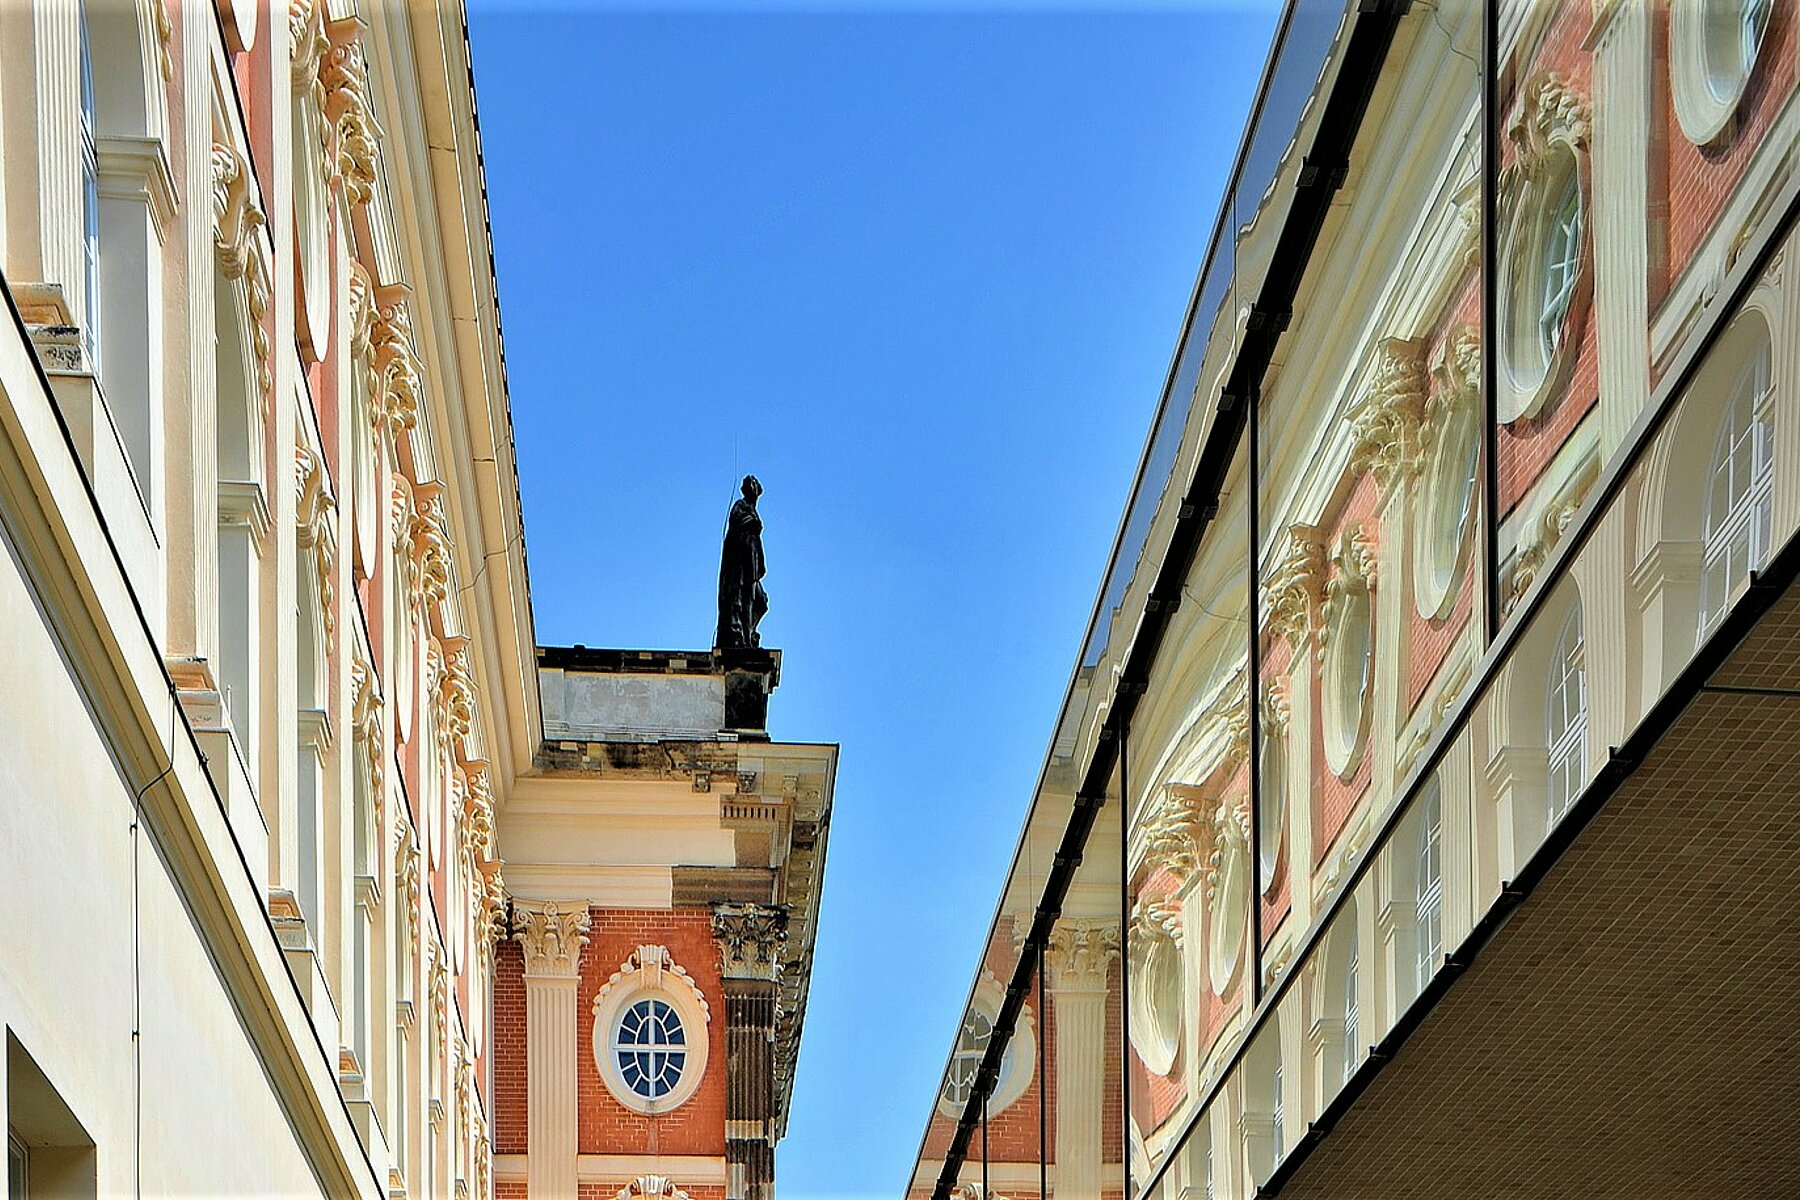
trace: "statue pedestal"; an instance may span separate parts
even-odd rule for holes
[[[757,648],[730,648],[714,650],[715,665],[723,669],[725,679],[725,727],[743,740],[769,740],[766,725],[769,694],[779,685],[781,655],[779,651]]]

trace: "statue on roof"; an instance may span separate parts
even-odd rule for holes
[[[755,505],[764,488],[754,475],[746,475],[741,484],[742,497],[733,503],[728,516],[721,559],[718,604],[719,610],[715,649],[753,648],[761,645],[756,627],[768,609],[768,597],[761,582],[765,573],[761,518]]]

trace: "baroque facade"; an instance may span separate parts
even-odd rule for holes
[[[0,257],[10,317],[0,340],[0,600],[9,639],[0,668],[0,994],[9,1195],[299,1195],[416,1197],[769,1195],[804,1009],[837,751],[770,743],[762,719],[780,656],[634,655],[626,670],[535,646],[466,28],[461,6],[321,0],[45,0],[0,6]],[[688,682],[674,726],[612,721],[567,679],[648,675]],[[588,1102],[609,1088],[644,1102],[617,1121]],[[763,707],[711,705],[733,683]]]
[[[1793,839],[1800,730],[1791,626],[1800,556],[1800,296],[1785,268],[1800,204],[1800,11],[1785,0],[1473,0],[1435,5],[1300,3],[1288,5],[1059,723],[921,1146],[910,1194],[920,1197],[1778,1196],[1800,1184],[1778,1045],[1796,998]]]

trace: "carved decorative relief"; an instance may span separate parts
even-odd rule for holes
[[[1240,796],[1235,802],[1221,804],[1213,814],[1209,853],[1202,875],[1206,900],[1209,906],[1216,905],[1227,860],[1234,854],[1247,853],[1250,816],[1247,799]]]
[[[591,921],[589,909],[584,902],[559,904],[555,902],[534,903],[514,902],[514,917],[517,928],[514,935],[523,948],[526,975],[531,976],[557,976],[572,977],[577,975],[582,946],[586,944]]]
[[[685,987],[691,994],[706,1022],[711,1022],[710,1006],[703,992],[687,970],[676,963],[668,949],[660,945],[642,945],[637,948],[600,988],[593,1001],[593,1009],[598,1013],[608,995],[621,988],[629,992],[642,988],[657,990],[667,989],[672,983]]]
[[[478,865],[484,880],[478,913],[477,935],[483,948],[493,946],[507,935],[507,898],[502,865],[499,861],[487,860]]]
[[[271,297],[270,271],[261,231],[267,221],[252,191],[251,176],[245,159],[232,147],[215,142],[212,149],[212,197],[215,245],[223,276],[242,283],[246,314],[258,376],[258,392],[266,406],[272,385],[272,353],[270,337],[264,325]]]
[[[777,981],[780,975],[781,954],[788,932],[788,914],[785,908],[752,904],[717,904],[712,910],[712,932],[722,954],[724,976],[729,978]]]
[[[352,692],[352,721],[355,737],[363,743],[363,755],[375,821],[378,827],[384,818],[385,750],[383,732],[383,704],[373,672],[358,653],[351,658]]]
[[[1325,548],[1316,527],[1296,524],[1286,531],[1285,544],[1266,588],[1262,609],[1265,627],[1271,636],[1287,637],[1297,644],[1311,628],[1322,601],[1326,564]]]
[[[414,602],[426,613],[444,602],[450,591],[451,569],[450,544],[444,523],[439,484],[421,484],[412,489],[413,511],[408,534],[415,586]]]
[[[1419,427],[1424,415],[1428,382],[1425,360],[1426,342],[1422,339],[1389,338],[1380,341],[1369,388],[1350,416],[1351,453],[1350,468],[1354,474],[1369,470],[1383,489],[1388,488],[1414,454]]]
[[[396,880],[396,902],[402,904],[410,944],[416,945],[418,940],[420,885],[417,838],[409,820],[402,813],[397,823],[394,871]]]
[[[334,644],[336,619],[334,577],[336,547],[335,502],[322,459],[307,446],[296,443],[295,453],[297,533],[299,545],[311,562],[322,612],[326,653],[330,653]]]
[[[1372,589],[1376,573],[1376,554],[1373,539],[1363,527],[1357,526],[1346,531],[1332,560],[1336,568],[1327,584],[1318,643],[1322,653],[1328,649],[1334,626],[1343,607],[1354,598],[1368,596]]]
[[[1479,400],[1481,381],[1481,347],[1479,331],[1468,325],[1460,325],[1449,335],[1431,372],[1435,387],[1426,402],[1421,437],[1422,448],[1434,446],[1446,427],[1449,415],[1473,406]],[[1426,456],[1422,454],[1415,459],[1415,467],[1421,466]]]
[[[644,1175],[636,1178],[615,1194],[614,1200],[635,1200],[635,1198],[661,1198],[661,1200],[690,1200],[689,1195],[667,1177],[658,1175]]]
[[[370,199],[376,178],[376,140],[379,134],[368,103],[367,66],[357,20],[349,18],[328,24],[326,32],[330,44],[319,69],[324,93],[324,111],[335,135],[335,173],[351,206],[364,204]]]
[[[1167,871],[1183,884],[1192,877],[1199,866],[1201,803],[1191,790],[1166,784],[1152,803],[1142,825],[1145,857],[1149,864]]]
[[[1120,956],[1120,929],[1116,922],[1100,920],[1059,920],[1052,931],[1048,949],[1048,959],[1054,985],[1059,989],[1078,987],[1100,990],[1105,988],[1112,965]]]
[[[1544,71],[1531,78],[1522,89],[1521,103],[1506,132],[1516,151],[1514,160],[1500,175],[1503,195],[1509,186],[1517,186],[1518,179],[1508,179],[1511,172],[1528,180],[1541,176],[1557,146],[1586,146],[1591,128],[1591,116],[1588,104],[1561,75],[1553,71]]]
[[[1528,526],[1516,557],[1506,600],[1502,607],[1509,614],[1536,580],[1545,562],[1556,546],[1581,503],[1582,493],[1571,491],[1545,507]]]
[[[401,288],[382,289],[393,294],[384,301],[380,294],[370,334],[376,375],[376,396],[386,436],[395,444],[417,426],[422,388],[420,365],[415,348],[409,312]]]

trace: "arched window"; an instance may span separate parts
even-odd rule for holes
[[[1441,788],[1434,777],[1419,799],[1419,830],[1415,904],[1416,986],[1421,993],[1436,972],[1443,947],[1442,915],[1443,911],[1442,851],[1441,845],[1442,809]]]
[[[1354,1073],[1361,1059],[1359,1016],[1359,935],[1353,923],[1348,930],[1348,944],[1344,967],[1343,1034],[1343,1078],[1347,1081]]]
[[[1549,819],[1553,825],[1566,811],[1585,783],[1587,763],[1587,710],[1582,613],[1578,604],[1571,612],[1559,636],[1550,659],[1546,700],[1547,774],[1546,796]]]
[[[1735,589],[1763,560],[1769,549],[1773,496],[1773,439],[1767,413],[1770,391],[1769,344],[1764,340],[1740,371],[1729,394],[1712,453],[1703,529],[1703,581],[1698,633],[1703,639],[1723,615]]]

